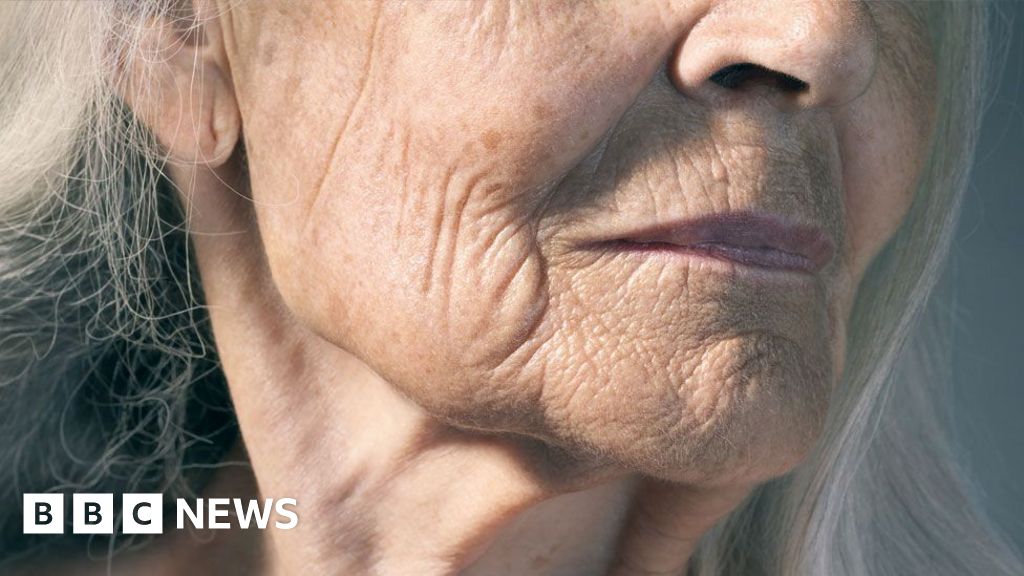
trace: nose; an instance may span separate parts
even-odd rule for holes
[[[669,66],[673,84],[684,94],[699,99],[705,99],[723,91],[733,92],[766,91],[779,101],[803,107],[843,105],[864,91],[870,82],[877,60],[876,34],[867,6],[860,1],[842,0],[800,0],[766,1],[733,0],[714,4],[696,23],[679,43]]]

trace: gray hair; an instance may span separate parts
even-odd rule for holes
[[[0,435],[7,439],[0,448],[0,562],[40,547],[79,550],[86,544],[114,546],[100,538],[35,538],[21,534],[21,494],[28,492],[163,492],[172,497],[187,495],[202,483],[205,470],[219,461],[237,436],[231,406],[202,307],[201,286],[191,264],[184,216],[162,171],[162,158],[153,140],[118,97],[114,71],[133,55],[142,21],[172,8],[169,2],[28,2],[0,2]]]
[[[204,313],[201,286],[190,261],[187,221],[162,170],[163,155],[118,97],[116,67],[135,56],[142,21],[173,9],[173,1],[122,0],[106,2],[0,2],[0,433],[10,440],[0,447],[0,560],[13,558],[39,544],[20,534],[21,493],[66,491],[186,493],[203,485],[203,470],[219,461],[238,433]],[[1024,574],[1019,555],[989,524],[977,503],[976,489],[957,461],[942,413],[947,382],[941,320],[927,305],[941,275],[971,163],[979,120],[985,55],[985,7],[975,2],[937,2],[926,5],[938,69],[938,120],[928,163],[905,223],[870,267],[859,291],[848,334],[848,363],[817,450],[793,472],[765,484],[701,540],[689,569],[692,576],[974,574],[987,576]]]

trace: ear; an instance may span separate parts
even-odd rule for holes
[[[240,113],[235,95],[221,28],[222,21],[213,10],[212,2],[204,0],[181,0],[188,10],[177,10],[147,20],[140,31],[138,48],[122,60],[121,95],[137,117],[148,127],[173,162],[218,167],[230,157],[238,142],[241,126]]]

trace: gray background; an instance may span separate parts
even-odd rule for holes
[[[994,45],[1006,57],[1001,69],[996,70],[973,175],[956,239],[951,270],[955,288],[953,352],[955,383],[953,415],[962,453],[973,466],[986,505],[997,524],[1010,536],[1020,550],[1024,549],[1024,357],[1024,173],[1024,0],[994,2]]]

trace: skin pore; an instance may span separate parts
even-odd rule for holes
[[[896,4],[799,0],[759,3],[713,0],[570,2],[310,2],[197,2],[198,29],[188,32],[172,19],[150,22],[142,49],[152,55],[129,65],[125,98],[171,157],[168,173],[188,208],[195,251],[219,353],[230,387],[252,473],[227,472],[208,490],[298,499],[299,526],[291,531],[237,532],[205,542],[174,535],[124,563],[154,573],[307,574],[533,574],[588,575],[681,574],[698,539],[761,484],[798,466],[814,447],[842,369],[846,321],[863,271],[903,220],[926,152],[932,119],[932,61],[919,8]],[[833,249],[823,267],[807,273],[767,270],[705,258],[616,250],[614,242],[643,228],[722,214],[756,214],[818,230]],[[748,63],[764,67],[731,87],[710,79],[726,66]],[[801,81],[801,89],[786,88],[781,73]]]

